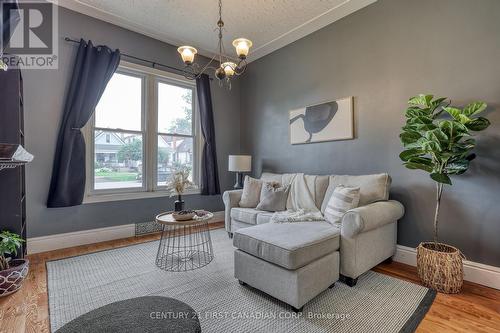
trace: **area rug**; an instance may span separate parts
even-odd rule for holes
[[[201,333],[201,328],[196,311],[183,302],[172,298],[159,296],[145,296],[143,297],[133,298],[112,303],[96,309],[74,319],[57,330],[56,333],[82,333],[87,332],[91,333],[132,332],[158,332],[181,333]],[[152,320],[151,313],[155,314],[160,307],[164,312],[175,313],[182,313],[182,316],[173,316],[167,320]]]
[[[151,295],[171,297],[186,303],[197,312],[203,332],[397,332],[413,332],[434,300],[435,292],[425,287],[370,271],[359,277],[357,285],[351,288],[339,282],[305,305],[302,313],[294,313],[289,306],[255,289],[240,285],[233,275],[233,244],[223,229],[211,230],[215,258],[209,265],[197,270],[185,272],[166,272],[156,267],[154,262],[158,245],[157,241],[108,250],[80,256],[47,262],[47,274],[51,330],[54,332],[68,322],[90,311],[110,303],[132,298]],[[162,308],[152,315],[152,320],[168,320],[172,314],[162,313]]]

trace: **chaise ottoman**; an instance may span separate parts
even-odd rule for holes
[[[234,258],[234,275],[242,285],[247,284],[268,294],[292,306],[295,311],[301,311],[303,305],[334,284],[339,279],[339,254],[340,230],[332,225],[325,222],[297,222],[295,223],[269,223],[237,230],[234,234],[233,244],[236,248]]]

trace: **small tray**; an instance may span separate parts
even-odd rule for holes
[[[213,213],[205,210],[194,210],[197,214],[193,219],[182,221],[178,221],[174,219],[173,214],[175,212],[171,211],[158,214],[155,219],[157,223],[169,225],[174,225],[176,224],[181,225],[200,224],[212,218],[213,218]]]

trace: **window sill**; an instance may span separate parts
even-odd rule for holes
[[[119,201],[132,200],[153,198],[164,197],[170,197],[170,191],[160,191],[148,192],[119,193],[108,194],[110,193],[102,194],[98,194],[88,195],[84,197],[83,204],[88,204],[104,202]],[[202,193],[199,189],[193,189],[185,192],[182,196],[189,195],[194,195]]]

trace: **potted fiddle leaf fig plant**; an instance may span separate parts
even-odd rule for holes
[[[453,184],[450,176],[461,175],[467,171],[471,162],[476,156],[472,151],[476,144],[474,133],[485,130],[490,124],[487,118],[479,116],[488,106],[483,102],[473,102],[462,108],[450,106],[450,101],[446,97],[436,98],[432,95],[421,95],[409,99],[407,108],[405,112],[406,122],[400,135],[401,141],[405,149],[399,156],[408,169],[422,170],[430,174],[430,178],[436,182],[436,188],[433,242],[422,242],[417,248],[417,268],[420,279],[427,286],[445,293],[459,293],[463,282],[463,271],[462,254],[458,248],[438,242],[438,225],[442,197],[445,186]]]
[[[8,295],[16,291],[21,287],[24,280],[27,275],[29,267],[29,261],[26,259],[15,259],[11,260],[6,256],[11,255],[17,255],[17,251],[21,246],[24,241],[19,235],[6,231],[0,232],[0,297]]]

